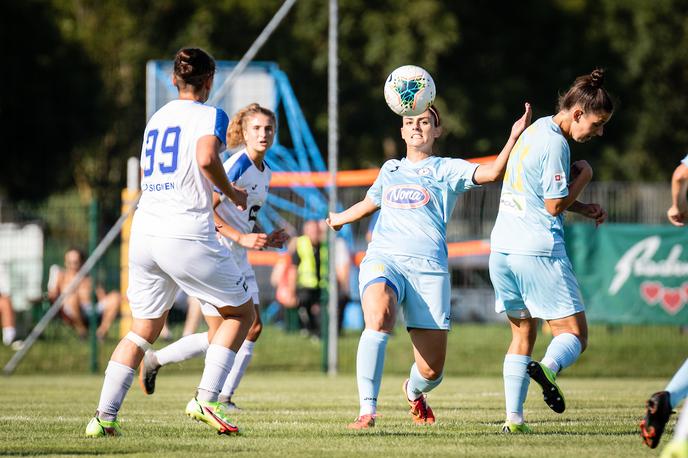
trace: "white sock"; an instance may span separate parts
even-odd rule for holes
[[[548,347],[545,355],[541,361],[541,363],[549,368],[556,374],[574,363],[579,357],[582,351],[582,345],[579,339],[574,334],[568,333],[563,333],[553,338]]]
[[[9,326],[7,327],[3,327],[2,330],[2,340],[4,345],[9,346],[14,340],[16,336],[16,329],[13,327]]]
[[[130,387],[135,374],[135,369],[114,361],[109,361],[106,371],[98,407],[99,418],[108,421],[114,421],[116,418],[125,397]]]
[[[171,363],[178,363],[203,354],[207,350],[209,345],[207,332],[193,334],[183,337],[160,350],[156,351],[156,356],[160,365],[164,366]]]
[[[236,357],[236,353],[228,348],[215,344],[210,344],[206,353],[205,365],[202,377],[198,387],[197,399],[210,402],[216,402],[219,394],[223,386]]]
[[[221,396],[223,400],[227,400],[231,399],[243,376],[247,367],[252,359],[255,342],[247,340],[245,340],[237,353],[236,357],[221,391]]]

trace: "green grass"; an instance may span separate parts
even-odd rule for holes
[[[612,327],[596,325],[590,327],[589,348],[574,366],[567,370],[567,377],[647,377],[670,378],[685,359],[688,346],[688,334],[681,333],[678,326],[634,326]],[[457,324],[449,334],[446,374],[453,376],[500,376],[504,354],[510,340],[510,332],[507,324]],[[89,373],[90,344],[77,339],[72,331],[56,321],[50,325],[46,337],[38,341],[17,370],[17,374],[50,373]],[[321,343],[296,334],[288,334],[274,326],[266,326],[257,345],[252,368],[254,372],[295,371],[318,372],[321,367]],[[387,374],[401,375],[407,373],[412,360],[410,339],[404,328],[398,328],[388,343],[385,370]],[[349,332],[339,340],[340,368],[341,373],[354,374],[356,350],[360,333]],[[113,336],[100,347],[98,352],[100,369],[104,368],[117,341]],[[202,370],[201,358],[169,367],[170,372],[185,373]],[[535,358],[542,358],[550,336],[542,335],[538,340],[534,354]],[[12,350],[0,345],[0,365],[9,360]],[[161,348],[166,342],[157,342],[154,347]],[[181,328],[176,328],[177,335]]]
[[[567,399],[567,410],[562,416],[551,412],[543,403],[537,386],[531,386],[525,414],[535,433],[527,436],[506,436],[498,433],[503,417],[503,395],[501,377],[449,377],[428,397],[439,421],[432,427],[413,426],[400,389],[404,376],[385,375],[380,397],[378,426],[371,431],[351,432],[344,428],[357,414],[356,379],[351,375],[328,377],[320,374],[249,371],[234,399],[245,410],[235,416],[243,435],[235,437],[218,436],[206,425],[192,421],[182,413],[200,377],[200,372],[181,374],[163,370],[160,374],[156,394],[147,398],[136,385],[132,387],[121,412],[125,437],[92,439],[83,437],[84,429],[97,404],[103,376],[83,375],[20,375],[2,379],[0,387],[0,455],[64,455],[227,456],[473,456],[560,457],[657,456],[658,452],[643,447],[637,433],[637,423],[642,414],[644,400],[649,394],[665,385],[665,379],[560,378]]]

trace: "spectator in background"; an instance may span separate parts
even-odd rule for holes
[[[67,323],[73,326],[79,337],[84,339],[87,335],[88,314],[91,309],[93,290],[93,283],[90,276],[85,276],[73,292],[64,299],[61,312],[63,317]],[[69,248],[64,254],[64,269],[55,269],[55,277],[49,281],[48,297],[52,303],[67,289],[83,265],[85,256],[81,250],[76,248]],[[110,327],[117,316],[120,307],[121,297],[118,291],[106,292],[101,286],[97,286],[95,290],[97,302],[95,309],[100,321],[96,334],[99,339],[104,339]]]
[[[328,253],[326,241],[319,222],[315,220],[308,220],[304,222],[301,236],[295,239],[290,248],[292,255],[292,262],[296,267],[296,293],[299,315],[303,327],[312,336],[320,336],[320,325],[321,291],[327,288]]]
[[[0,324],[2,327],[2,341],[4,345],[9,346],[14,340],[16,336],[15,319],[10,294],[10,284],[9,273],[5,267],[0,263]]]
[[[0,289],[0,323],[2,327],[2,341],[4,345],[8,346],[12,344],[16,337],[15,318],[10,296]],[[4,285],[0,285],[1,288]]]
[[[298,301],[296,295],[296,279],[297,275],[296,268],[293,264],[291,255],[282,255],[274,266],[271,274],[270,281],[271,285],[275,288],[275,299],[281,306],[287,309],[292,309],[298,306]]]

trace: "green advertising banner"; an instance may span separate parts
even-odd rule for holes
[[[579,282],[586,307],[586,315],[590,321],[620,324],[667,324],[688,325],[688,253],[682,253],[688,244],[688,228],[680,228],[667,225],[606,224],[596,228],[590,224],[573,224],[566,227],[566,238],[567,250]]]

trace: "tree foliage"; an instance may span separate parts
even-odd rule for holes
[[[681,117],[688,107],[682,92],[688,77],[688,0],[577,0],[502,2],[459,2],[447,0],[401,1],[339,0],[340,134],[341,167],[355,168],[379,165],[389,155],[402,151],[398,119],[385,105],[381,88],[386,75],[397,66],[411,62],[427,68],[436,79],[445,132],[439,151],[464,158],[498,152],[526,100],[533,103],[536,117],[553,113],[557,97],[577,77],[600,65],[608,71],[607,85],[618,105],[603,139],[572,148],[574,155],[590,160],[599,179],[666,180],[688,147],[688,129]],[[194,45],[208,49],[217,59],[239,60],[282,3],[277,0],[156,1],[116,0],[19,0],[7,2],[0,23],[0,35],[6,44],[2,77],[4,91],[0,104],[5,152],[0,174],[0,193],[15,199],[36,200],[75,185],[84,193],[96,192],[116,200],[123,183],[126,158],[138,155],[145,121],[145,62],[150,59],[169,59],[181,46]],[[255,59],[276,61],[289,76],[323,154],[327,144],[327,1],[300,0]]]

